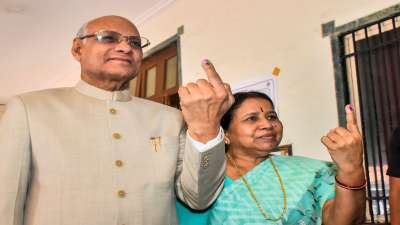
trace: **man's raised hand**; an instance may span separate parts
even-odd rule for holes
[[[224,83],[216,71],[212,63],[208,60],[202,60],[202,66],[207,76],[207,80],[203,79],[200,79],[195,82],[191,82],[184,86],[179,88],[178,92],[183,116],[188,126],[188,131],[191,137],[200,142],[205,143],[216,137],[219,132],[221,118],[234,102],[234,98],[228,84]]]

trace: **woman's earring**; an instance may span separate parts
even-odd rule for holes
[[[230,143],[230,142],[229,138],[225,137],[224,138],[224,143],[227,145],[231,144]]]

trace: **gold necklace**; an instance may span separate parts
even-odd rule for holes
[[[237,174],[241,180],[242,180],[252,199],[255,203],[257,207],[265,219],[266,220],[270,220],[275,222],[281,220],[286,212],[287,208],[287,197],[285,188],[282,179],[276,166],[271,156],[270,161],[273,168],[273,169],[279,181],[282,193],[283,193],[283,208],[280,214],[277,218],[270,218],[262,207],[255,194],[244,175],[241,175],[240,171],[235,161],[230,155],[231,154],[227,153],[227,157],[231,162],[234,166]]]

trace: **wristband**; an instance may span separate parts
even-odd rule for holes
[[[349,186],[342,183],[337,179],[337,176],[335,176],[335,180],[337,185],[338,186],[345,189],[354,191],[361,190],[365,189],[365,188],[367,185],[367,181],[365,180],[363,184],[359,186]]]

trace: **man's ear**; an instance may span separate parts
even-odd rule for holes
[[[81,57],[81,52],[82,42],[79,38],[75,38],[73,41],[72,48],[71,47],[71,52],[74,57],[77,61],[80,61]]]

